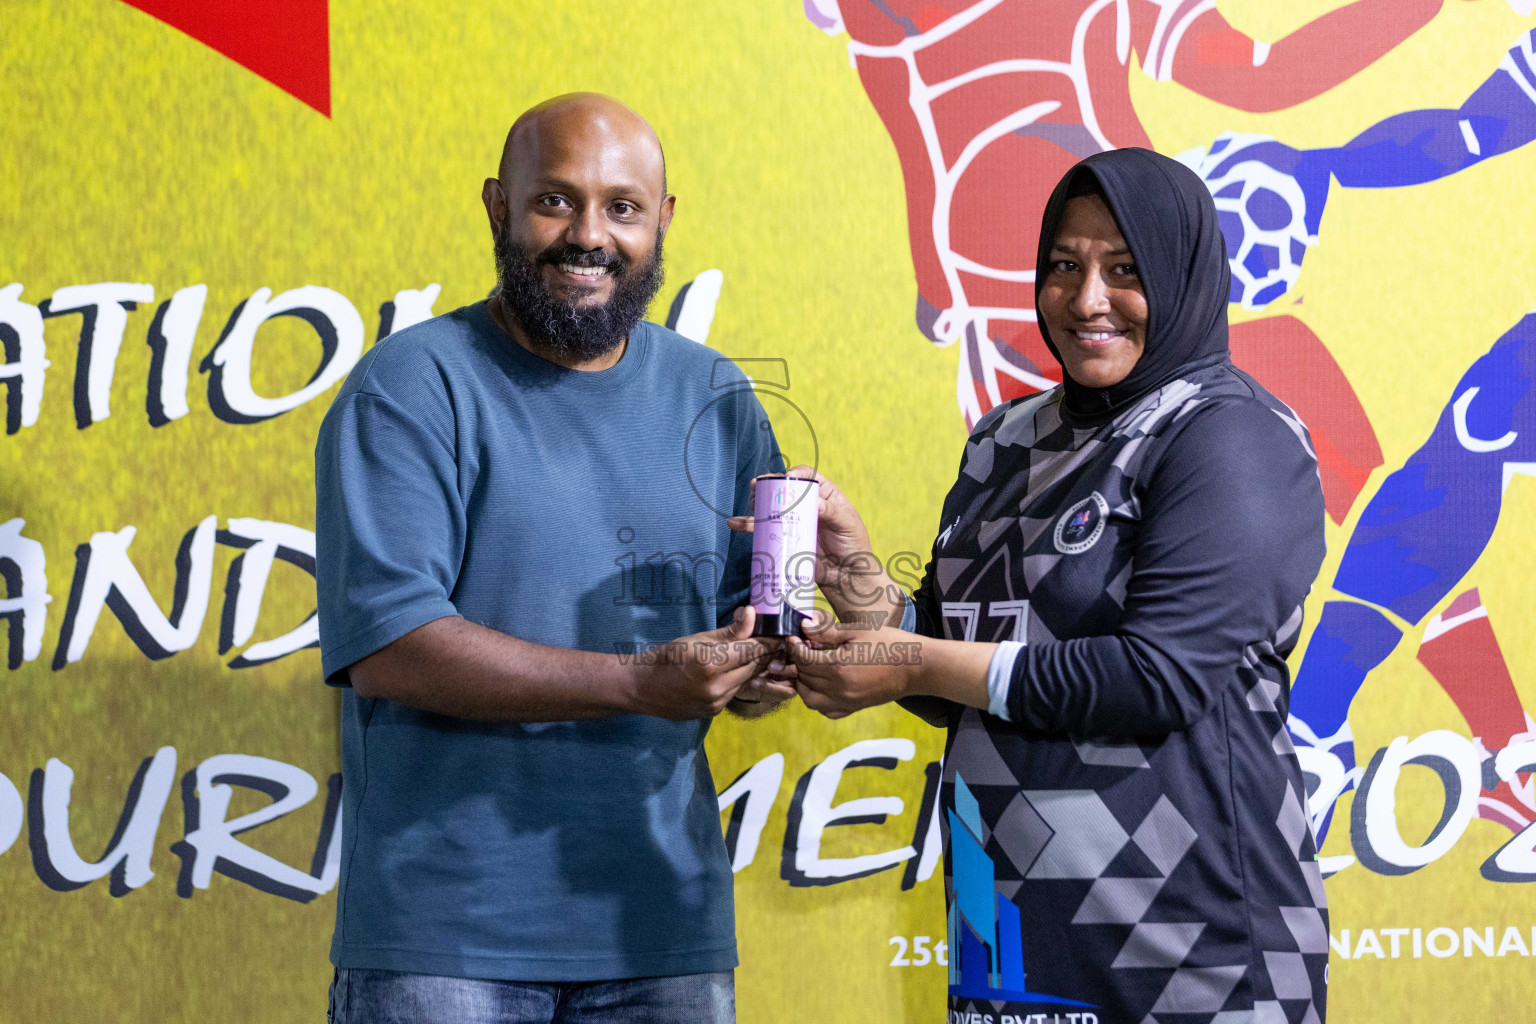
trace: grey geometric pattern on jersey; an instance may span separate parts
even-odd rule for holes
[[[1103,1024],[1320,1024],[1328,950],[1326,903],[1304,802],[1301,774],[1284,725],[1289,679],[1284,659],[1301,633],[1300,603],[1272,635],[1248,645],[1216,707],[1186,731],[1139,739],[1072,736],[1041,732],[970,709],[950,708],[943,805],[954,808],[957,774],[979,806],[982,847],[993,863],[995,891],[1021,909],[1027,992],[1091,1005]],[[1063,419],[1059,389],[1003,406],[976,426],[945,510],[928,577],[914,600],[925,631],[955,639],[1044,643],[1112,632],[1123,612],[1148,476],[1173,435],[1214,406],[1261,408],[1283,421],[1306,459],[1315,461],[1304,427],[1290,410],[1224,364],[1197,370],[1156,390],[1107,423],[1078,428]],[[1027,1001],[959,995],[952,986],[951,1009],[994,1014],[1054,1010]],[[953,858],[946,860],[946,884],[954,902]],[[951,957],[959,956],[958,935],[950,935]]]

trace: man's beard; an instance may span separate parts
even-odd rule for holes
[[[535,344],[560,357],[584,362],[598,359],[615,349],[638,323],[663,282],[662,241],[659,231],[651,256],[638,266],[617,254],[599,250],[588,251],[573,245],[555,245],[534,256],[513,240],[506,224],[494,243],[500,298],[504,309]],[[543,266],[563,263],[584,267],[602,266],[615,278],[614,290],[609,300],[603,304],[575,306],[552,295],[543,278]]]

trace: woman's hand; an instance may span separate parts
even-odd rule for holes
[[[785,649],[796,671],[796,688],[806,706],[834,719],[909,695],[916,680],[924,638],[895,628],[872,629],[862,624],[838,624],[820,612],[816,621],[806,625],[807,639],[792,637],[785,641]]]
[[[802,465],[789,470],[787,475],[818,481],[818,510],[816,582],[840,617],[874,618],[869,613],[895,614],[899,618],[901,603],[893,599],[899,592],[872,551],[868,531],[860,515],[837,485],[809,466]],[[752,532],[754,524],[753,516],[739,516],[727,520],[732,530]],[[750,499],[755,498],[755,480]]]
[[[935,696],[981,709],[989,707],[988,672],[998,644],[933,639],[890,627],[875,629],[866,624],[834,623],[820,612],[814,624],[806,626],[807,639],[789,638],[784,644],[797,673],[796,686],[804,705],[834,719],[877,705],[911,696]]]

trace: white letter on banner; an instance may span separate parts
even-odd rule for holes
[[[1393,875],[1408,874],[1440,858],[1455,845],[1476,813],[1478,794],[1481,788],[1481,771],[1479,755],[1469,740],[1446,730],[1434,730],[1411,741],[1401,736],[1375,755],[1365,773],[1352,808],[1351,837],[1360,862],[1377,873]],[[1444,803],[1440,819],[1423,845],[1411,848],[1402,838],[1395,815],[1396,787],[1404,765],[1418,764],[1436,772],[1444,788]]]
[[[287,524],[250,518],[228,519],[228,534],[235,539],[253,542],[231,565],[220,637],[220,652],[244,645],[254,633],[274,558],[281,557],[314,575],[315,536],[312,531]],[[311,612],[299,625],[281,636],[254,644],[230,663],[232,668],[246,668],[266,663],[319,643],[318,622],[315,612]]]
[[[0,379],[7,383],[6,434],[15,434],[22,426],[34,426],[39,415],[46,368],[51,364],[45,357],[45,344],[42,315],[36,307],[19,299],[24,286],[18,282],[0,289],[0,359]]]
[[[441,292],[441,284],[434,283],[421,290],[405,289],[397,292],[393,300],[393,315],[390,322],[388,333],[392,334],[430,319],[434,316],[432,307]]]
[[[304,286],[271,298],[271,288],[260,288],[238,308],[226,333],[200,367],[210,372],[209,402],[217,416],[229,423],[256,423],[302,406],[344,378],[362,353],[364,330],[362,320],[353,305],[340,293],[320,286]],[[305,387],[280,398],[266,398],[256,395],[250,382],[256,332],[266,320],[278,316],[296,316],[314,327],[322,342],[323,354],[319,368]]]
[[[1510,953],[1515,953],[1521,956],[1529,956],[1530,954],[1519,928],[1512,926],[1507,926],[1499,943],[1496,955],[1502,957]],[[0,846],[2,852],[4,846]],[[0,834],[1,839],[4,834]]]
[[[1331,952],[1345,959],[1350,959],[1352,948],[1350,940],[1351,934],[1351,929],[1342,929],[1340,934],[1337,938],[1330,933],[1329,939]]]
[[[179,290],[157,310],[146,339],[153,354],[148,386],[147,409],[151,425],[158,427],[189,414],[187,400],[188,372],[196,335],[206,303],[207,285],[197,284]]]
[[[128,636],[147,657],[157,660],[192,646],[200,632],[209,602],[217,519],[210,515],[184,537],[176,562],[177,580],[170,615],[163,614],[127,554],[137,529],[130,525],[117,532],[98,532],[78,551],[75,578],[53,665],[55,671],[82,658],[105,604],[116,614]]]
[[[315,779],[303,769],[278,761],[250,755],[226,754],[208,758],[195,769],[195,792],[185,794],[188,821],[196,826],[171,849],[184,860],[177,893],[190,898],[193,888],[208,890],[214,870],[263,891],[305,903],[335,886],[339,864],[340,821],[327,820],[321,832],[327,850],[321,875],[317,876],[292,867],[239,841],[235,836],[282,817],[309,803],[319,791]],[[226,820],[235,785],[260,791],[272,797],[274,803],[236,818]]]
[[[820,849],[822,834],[827,827],[865,823],[882,824],[888,816],[901,815],[905,805],[900,797],[893,796],[860,798],[834,805],[833,800],[843,771],[860,766],[894,769],[899,761],[911,760],[915,753],[915,743],[906,738],[883,738],[858,741],[825,759],[803,777],[790,809],[782,876],[794,886],[831,884],[886,870],[917,854],[912,846],[849,858],[821,858]]]
[[[776,752],[762,759],[718,795],[721,813],[734,805],[725,837],[728,854],[731,858],[733,873],[738,873],[752,863],[771,809],[781,786],[784,768],[784,755]]]
[[[34,865],[43,883],[58,891],[71,891],[111,873],[110,893],[118,898],[152,879],[151,860],[161,819],[175,780],[176,750],[166,745],[144,760],[130,786],[113,844],[95,864],[86,862],[78,855],[69,830],[69,807],[74,776],[72,769],[57,758],[50,758],[43,770],[34,773],[31,789],[32,808],[31,837]]]
[[[943,846],[940,815],[941,811],[941,802],[938,798],[937,787],[941,782],[941,764],[935,761],[935,791],[925,836],[921,849],[921,855],[913,881],[914,883],[928,880],[933,874],[942,857]]]
[[[71,312],[82,312],[83,318],[79,342],[75,390],[75,409],[77,425],[81,429],[110,416],[109,398],[115,367],[127,321],[127,311],[139,304],[154,301],[153,285],[113,282],[61,287],[55,291],[49,303],[48,315],[52,317]]]
[[[1533,822],[1500,848],[1480,868],[1482,876],[1490,881],[1507,882],[1536,882],[1536,822]],[[1518,774],[1536,770],[1536,741],[1524,741],[1508,745],[1496,755],[1494,766],[1499,778],[1514,787],[1521,786]]]
[[[47,591],[44,548],[38,541],[20,536],[25,524],[23,519],[15,518],[0,525],[0,582],[4,588],[5,598],[0,600],[0,619],[10,619],[7,668],[18,669],[24,661],[34,660],[40,655],[47,605],[51,598]]]
[[[20,834],[24,816],[24,807],[19,792],[9,778],[0,773],[0,855],[8,851]]]
[[[1362,931],[1352,959],[1360,959],[1367,955],[1371,955],[1378,959],[1385,959],[1385,954],[1373,929],[1367,928]]]
[[[702,344],[706,342],[710,331],[723,285],[723,272],[718,269],[706,269],[698,274],[693,280],[683,285],[673,300],[667,320],[667,326],[684,337]]]
[[[1429,932],[1426,937],[1426,945],[1431,955],[1438,958],[1445,958],[1453,955],[1458,951],[1460,944],[1460,938],[1454,929],[1446,927],[1437,927]],[[1450,945],[1444,948],[1435,940],[1442,937],[1449,937]]]

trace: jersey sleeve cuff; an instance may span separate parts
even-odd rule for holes
[[[910,596],[902,590],[903,608],[899,629],[908,633],[916,631],[917,620],[915,606]]]
[[[1008,696],[1016,660],[1026,645],[1016,641],[1002,641],[990,662],[987,680],[989,701],[987,710],[989,714],[1006,721],[1011,721],[1008,706]]]

